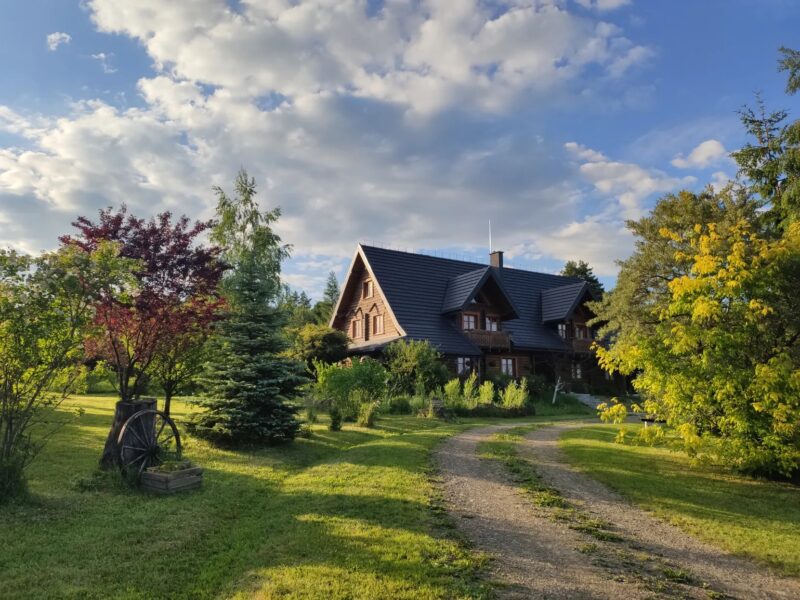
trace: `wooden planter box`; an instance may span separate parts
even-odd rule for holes
[[[143,490],[155,493],[164,494],[170,494],[182,491],[196,489],[201,486],[203,469],[200,467],[193,467],[191,468],[170,472],[145,471],[141,477],[140,483]]]

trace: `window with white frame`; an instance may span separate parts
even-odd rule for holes
[[[462,329],[466,331],[471,330],[477,329],[477,315],[468,313],[462,314]]]
[[[499,331],[499,318],[491,316],[486,316],[486,331]]]
[[[457,372],[459,375],[466,374],[470,373],[473,369],[473,362],[471,357],[457,357]]]
[[[373,316],[373,322],[372,333],[375,335],[379,335],[384,334],[384,316],[381,314]]]
[[[563,339],[567,339],[567,325],[564,323],[559,323],[558,326],[558,332],[559,336]]]
[[[516,375],[516,371],[515,364],[516,362],[514,358],[501,358],[501,372],[506,375],[513,377],[517,376]]]
[[[585,327],[582,325],[575,325],[575,338],[578,339],[584,339],[586,336]]]

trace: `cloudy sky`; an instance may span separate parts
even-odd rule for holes
[[[278,229],[295,250],[285,274],[289,283],[317,295],[329,269],[342,275],[358,241],[486,260],[490,219],[495,248],[504,249],[511,265],[554,272],[567,259],[585,259],[611,284],[616,260],[631,251],[623,220],[642,216],[661,193],[722,183],[736,173],[727,153],[745,141],[735,113],[760,90],[770,106],[792,109],[799,103],[782,95],[783,77],[775,71],[778,46],[800,47],[800,3],[784,0],[322,0],[28,0],[0,3],[0,244],[32,252],[52,248],[75,216],[124,202],[142,217],[165,210],[208,219],[214,207],[213,184],[229,188],[241,166],[258,179],[262,204],[284,210]]]

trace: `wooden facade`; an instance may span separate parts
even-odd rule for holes
[[[482,377],[504,374],[519,378],[538,375],[552,382],[559,379],[574,391],[613,387],[619,383],[599,369],[593,348],[597,331],[586,323],[594,316],[585,304],[593,296],[586,283],[572,278],[503,268],[502,253],[493,253],[488,266],[359,245],[330,324],[351,336],[351,354],[377,354],[391,340],[404,338],[429,340],[443,355],[444,361],[452,372],[462,376],[476,370]]]
[[[354,347],[365,345],[378,344],[400,337],[402,334],[375,279],[362,260],[355,262],[344,288],[338,312],[333,324],[335,328],[345,331],[351,339]]]

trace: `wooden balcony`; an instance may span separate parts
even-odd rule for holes
[[[481,348],[492,350],[511,350],[511,344],[510,333],[503,331],[469,330],[463,332],[472,342]]]

